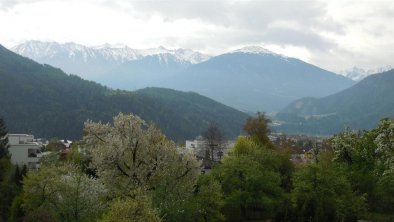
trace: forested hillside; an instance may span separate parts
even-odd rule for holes
[[[339,132],[348,127],[359,129],[369,129],[375,127],[377,122],[384,117],[394,118],[394,86],[394,69],[383,73],[370,76],[364,79],[352,87],[335,94],[320,99],[314,98],[306,98],[298,100],[288,106],[277,115],[277,118],[286,122],[277,129],[287,132],[322,134],[330,134]]]
[[[77,139],[82,136],[83,123],[88,119],[105,122],[109,121],[112,117],[120,112],[137,114],[147,121],[152,121],[162,129],[166,135],[177,141],[195,137],[205,130],[209,122],[214,121],[220,126],[227,137],[238,136],[247,115],[236,110],[194,93],[188,93],[166,89],[151,88],[135,92],[112,90],[93,82],[84,80],[74,75],[68,75],[59,69],[46,65],[42,65],[14,53],[0,46],[0,116],[4,117],[8,125],[10,133],[30,133],[38,137],[53,137]]]

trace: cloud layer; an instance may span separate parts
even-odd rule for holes
[[[387,65],[393,66],[394,44],[394,2],[390,0],[369,1],[365,0],[333,0],[329,1],[317,0],[174,0],[87,0],[83,1],[71,0],[1,0],[0,5],[0,27],[2,31],[0,43],[10,46],[31,39],[66,42],[71,41],[89,45],[108,43],[124,43],[137,48],[161,46],[190,48],[216,54],[247,45],[259,45],[286,55],[297,57],[332,71],[339,71],[354,66],[369,68]]]

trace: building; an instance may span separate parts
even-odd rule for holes
[[[186,140],[186,145],[185,143],[186,150],[188,150],[192,152],[192,153],[196,155],[201,150],[206,148],[206,141],[201,137],[203,136],[199,136],[194,139],[196,140]]]
[[[206,155],[210,155],[208,152],[210,148],[208,142],[201,136],[199,136],[194,139],[196,140],[186,140],[185,144],[186,150],[190,151],[191,152],[199,158],[202,159],[206,157]],[[214,157],[214,161],[220,161],[234,145],[236,141],[230,140],[224,140],[220,143],[219,147],[215,148]]]
[[[40,159],[42,155],[40,151],[42,144],[34,139],[34,135],[22,134],[8,134],[9,148],[9,152],[11,156],[11,162],[20,166],[26,165],[28,168],[33,169],[39,168]]]

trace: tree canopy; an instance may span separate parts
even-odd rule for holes
[[[268,124],[272,121],[266,117],[265,113],[258,112],[255,117],[248,117],[244,126],[243,129],[246,132],[253,138],[260,142],[262,144],[269,144],[270,142],[268,136],[271,131],[270,130],[268,126]]]
[[[153,124],[147,124],[137,116],[131,115],[120,114],[114,118],[113,125],[109,124],[95,123],[91,121],[86,122],[82,144],[91,157],[91,165],[95,169],[98,176],[102,180],[113,196],[127,196],[133,198],[136,191],[141,192],[151,197],[156,207],[159,208],[161,214],[170,217],[176,217],[185,205],[184,204],[192,195],[193,187],[196,183],[199,172],[199,168],[198,163],[194,156],[187,152],[182,153],[178,151],[174,143],[166,138]]]

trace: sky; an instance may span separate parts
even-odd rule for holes
[[[372,69],[388,65],[394,67],[394,0],[0,0],[0,44],[9,48],[28,40],[71,42],[92,46],[107,44],[124,44],[138,49],[162,46],[169,48],[188,48],[209,54],[215,55],[246,46],[256,45],[284,55],[297,58],[334,72],[340,72],[355,66],[366,69]]]

